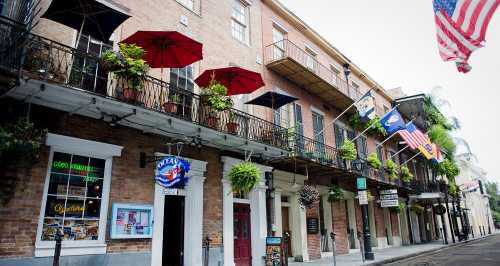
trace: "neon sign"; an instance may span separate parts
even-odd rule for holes
[[[92,182],[96,182],[98,177],[96,173],[95,172],[97,171],[96,167],[81,164],[71,163],[60,161],[54,161],[52,165],[53,168],[63,170],[72,170],[78,174],[79,175],[86,176],[83,181]]]

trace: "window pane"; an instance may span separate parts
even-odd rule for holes
[[[90,198],[102,198],[102,191],[103,183],[103,179],[97,179],[94,181],[87,181],[87,197]]]
[[[65,196],[67,192],[68,179],[69,175],[53,173],[50,177],[49,185],[48,194],[61,195]]]
[[[100,211],[101,200],[95,199],[88,199],[85,201],[85,205],[84,218],[88,218],[99,219]]]
[[[61,217],[61,219],[64,215],[65,203],[65,197],[53,196],[48,195],[47,198],[45,214],[45,217]]]
[[[70,178],[68,189],[68,196],[81,197],[85,197],[87,188],[86,187],[86,183],[85,178],[87,177],[81,176],[76,176],[72,175]]]
[[[70,173],[76,175],[86,176],[89,162],[89,158],[87,157],[80,156],[76,155],[74,155],[72,159],[71,168]]]
[[[71,156],[72,155],[55,152],[53,156],[53,159],[51,171],[53,173],[63,173],[68,174],[69,172],[71,160]]]
[[[62,225],[62,219],[44,219],[44,220],[41,239],[45,241],[53,241],[55,240],[55,236],[59,227],[60,229]]]
[[[97,159],[91,158],[90,161],[89,167],[89,171],[88,176],[92,177],[103,178],[104,176],[105,160],[101,159]]]
[[[84,202],[85,201],[79,198],[68,198],[66,202],[66,206],[64,209],[65,218],[82,218],[84,209],[85,209]]]

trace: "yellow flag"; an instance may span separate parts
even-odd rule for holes
[[[434,157],[433,154],[433,148],[431,143],[429,142],[426,143],[422,145],[418,146],[418,148],[421,153],[425,157],[429,160],[430,160]]]

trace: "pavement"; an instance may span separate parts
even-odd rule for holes
[[[469,266],[478,265],[484,266],[495,265],[500,265],[500,234],[483,237],[454,244],[445,245],[440,241],[433,242],[425,244],[419,244],[408,246],[393,247],[381,249],[374,249],[375,260],[363,263],[361,255],[359,252],[343,255],[336,256],[336,266],[351,266],[362,265],[366,266],[383,265],[427,266],[440,265],[454,265],[452,266],[465,265]],[[443,256],[438,253],[449,254],[474,254],[470,251],[464,252],[471,247],[478,248],[477,254],[487,261],[491,259],[487,256],[482,256],[480,253],[487,252],[496,258],[495,264],[482,264],[475,261],[464,264],[457,264],[459,260],[456,260],[455,257],[450,258],[449,255]],[[333,265],[333,260],[331,256],[317,260],[313,260],[308,262],[289,262],[289,266],[313,266]],[[429,264],[429,261],[439,260],[441,264]],[[448,261],[454,261],[452,264],[442,264]],[[468,256],[461,256],[463,260],[467,260]],[[461,250],[458,253],[454,250]],[[423,263],[418,263],[420,259]],[[465,249],[463,253],[461,249]]]

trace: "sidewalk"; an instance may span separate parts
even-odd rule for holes
[[[366,265],[382,261],[393,258],[415,254],[442,248],[446,246],[442,241],[436,241],[431,243],[423,244],[418,244],[409,246],[391,247],[392,248],[376,249],[376,247],[373,251],[375,255],[375,260],[371,261],[367,261],[363,264],[360,252],[350,254],[340,255],[336,257],[337,266],[344,266]],[[333,265],[333,261],[332,257],[328,257],[306,262],[291,262],[290,260],[289,266],[302,266],[311,265],[318,266],[329,265],[329,266]]]

